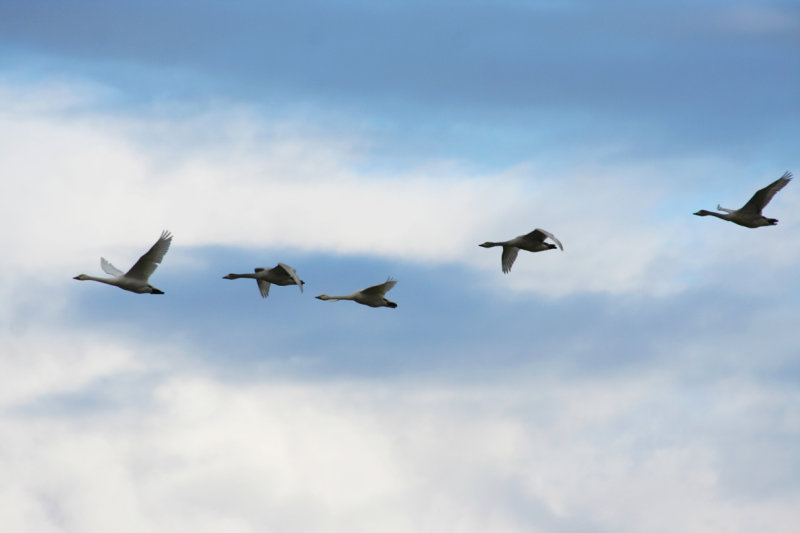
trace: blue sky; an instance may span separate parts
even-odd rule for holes
[[[690,215],[699,208],[738,207],[786,170],[800,170],[795,128],[800,112],[800,9],[795,2],[507,2],[494,2],[150,2],[60,2],[58,6],[0,3],[0,175],[4,176],[0,339],[0,521],[15,531],[422,531],[619,532],[796,530],[800,490],[800,353],[797,343],[800,195],[790,183],[764,210],[781,224],[754,230]],[[125,271],[165,229],[174,232],[173,246],[150,280],[165,296],[138,295],[70,278],[81,272],[98,276],[100,255]],[[566,250],[520,255],[510,275],[501,274],[499,250],[476,245],[529,232],[539,226],[558,235]],[[275,287],[264,301],[251,280],[227,281],[222,276],[280,262],[294,266],[307,287]],[[382,282],[389,276],[400,280],[389,296],[400,305],[392,310],[314,300]]]

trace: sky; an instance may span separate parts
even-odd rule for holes
[[[699,209],[736,208],[786,171],[800,172],[796,127],[800,116],[800,5],[793,1],[463,1],[135,2],[66,1],[55,4],[0,2],[0,232],[0,521],[4,531],[27,532],[486,532],[584,533],[797,531],[800,515],[800,350],[796,328],[800,313],[800,189],[792,182],[764,210],[780,224],[755,230],[691,214]],[[173,245],[149,281],[165,295],[138,295],[97,283],[72,280],[78,273],[101,275],[100,256],[126,271],[164,230],[174,233]],[[478,248],[481,242],[509,239],[541,227],[557,235],[565,251],[521,252],[510,274],[500,272],[500,250]],[[222,276],[280,263],[294,266],[306,287],[274,287],[264,300],[251,280],[225,281]],[[389,278],[399,281],[388,295],[397,309],[318,301],[314,295],[349,293]]]

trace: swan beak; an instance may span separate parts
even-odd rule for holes
[[[76,276],[71,279],[79,280],[80,279],[79,276]]]
[[[153,288],[151,292],[151,294],[164,294],[164,292],[158,289],[154,288]]]

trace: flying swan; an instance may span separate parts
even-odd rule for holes
[[[297,285],[303,293],[303,286],[304,282],[298,278],[295,269],[283,263],[278,263],[276,266],[268,270],[264,268],[255,268],[254,273],[236,274],[232,273],[223,277],[223,279],[232,279],[247,278],[256,279],[262,298],[268,297],[271,284],[282,286]]]
[[[325,294],[315,297],[318,299],[327,301],[351,300],[358,303],[372,307],[383,307],[396,308],[397,304],[385,298],[385,294],[395,286],[398,281],[388,278],[386,282],[343,296],[329,296]]]
[[[787,171],[782,176],[772,183],[756,192],[753,196],[744,206],[737,210],[727,209],[718,205],[716,210],[724,212],[720,213],[704,210],[700,210],[693,215],[702,216],[713,216],[745,227],[752,228],[775,225],[778,223],[778,219],[768,218],[762,215],[763,208],[767,205],[777,192],[787,185],[792,178],[791,172]]]
[[[532,252],[538,252],[546,250],[558,248],[563,251],[562,243],[552,234],[544,230],[538,228],[528,234],[523,235],[507,241],[499,242],[486,242],[479,245],[480,247],[489,248],[499,246],[503,247],[501,259],[501,264],[503,273],[509,273],[517,257],[518,252],[520,249]],[[557,244],[553,244],[544,242],[547,237]]]
[[[139,259],[127,273],[122,272],[101,256],[101,270],[114,277],[104,278],[81,274],[73,278],[77,280],[91,280],[115,286],[125,290],[141,294],[145,293],[154,294],[164,294],[164,292],[147,283],[149,278],[161,262],[171,244],[172,234],[165,230],[155,244],[143,255]]]

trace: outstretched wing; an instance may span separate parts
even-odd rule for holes
[[[563,250],[563,246],[561,242],[551,233],[545,230],[537,228],[535,231],[540,232],[553,241],[558,247],[562,252]]]
[[[528,239],[534,240],[542,242],[547,238],[548,234],[542,230],[538,228],[528,234],[524,235],[523,238]]]
[[[362,294],[366,294],[383,295],[390,290],[396,285],[397,281],[389,277],[386,282],[381,284],[369,287],[361,291]]]
[[[561,242],[551,233],[542,229],[538,228],[523,237],[527,239],[531,239],[542,242],[547,238],[550,238],[557,245],[559,249],[563,251],[563,246]]]
[[[151,247],[149,251],[142,256],[125,275],[132,278],[146,282],[161,262],[164,256],[168,250],[172,239],[172,234],[167,231],[163,231],[158,241]]]
[[[259,290],[261,294],[262,298],[267,298],[269,294],[271,283],[261,279],[257,279],[257,282]]]
[[[761,214],[762,209],[768,204],[777,192],[787,185],[792,178],[792,174],[787,171],[778,179],[769,185],[756,192],[753,196],[739,211],[740,213]]]
[[[120,276],[124,274],[121,270],[118,269],[109,262],[105,258],[101,257],[101,267],[103,271],[112,276],[116,277]]]
[[[509,273],[517,257],[520,248],[513,246],[503,246],[503,250],[501,258],[501,264],[503,273]]]
[[[275,269],[282,269],[295,283],[299,287],[301,292],[303,292],[303,284],[297,275],[295,269],[283,263],[279,262]]]

